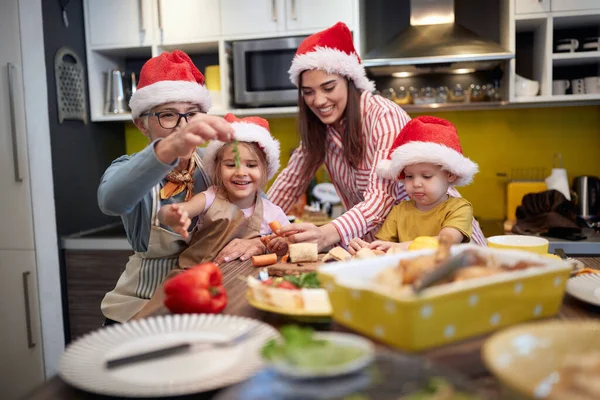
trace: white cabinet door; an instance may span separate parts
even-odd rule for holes
[[[34,249],[30,186],[27,155],[27,141],[25,117],[23,81],[18,8],[18,1],[1,1],[0,6],[0,37],[4,39],[0,41],[0,203],[1,207],[0,218],[2,225],[0,232],[0,249]]]
[[[284,0],[286,9],[286,30],[291,32],[296,31],[317,31],[325,29],[333,25],[338,22],[345,22],[352,30],[354,26],[354,0]]]
[[[566,11],[583,10],[587,10],[600,9],[600,0],[552,0],[552,11]]]
[[[515,0],[515,10],[516,14],[528,13],[549,12],[550,10],[550,0]]]
[[[158,8],[158,25],[162,38],[161,43],[166,44],[187,43],[197,41],[201,41],[207,38],[218,36],[221,34],[221,30],[220,1],[214,0],[157,0]]]
[[[276,33],[284,29],[284,23],[285,13],[283,0],[221,0],[221,27],[223,36],[246,35],[250,35],[270,33]]]
[[[85,0],[88,41],[93,48],[112,47],[129,47],[148,46],[152,44],[154,31],[153,16],[154,0]]]
[[[21,398],[36,387],[42,384],[44,380],[39,312],[39,302],[37,294],[38,289],[34,251],[0,250],[0,372],[0,384],[3,399],[16,399]]]

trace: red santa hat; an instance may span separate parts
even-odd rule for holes
[[[413,119],[407,123],[396,138],[389,152],[388,159],[379,162],[375,171],[381,176],[388,179],[404,179],[404,168],[408,165],[420,163],[430,163],[439,165],[445,170],[457,176],[457,180],[453,184],[458,187],[471,183],[474,175],[478,172],[478,165],[463,155],[455,125],[446,120],[429,116],[422,116]]]
[[[253,116],[240,119],[231,113],[227,113],[224,118],[233,126],[235,139],[241,142],[255,142],[266,155],[268,180],[276,174],[280,167],[280,163],[279,159],[280,153],[280,142],[271,136],[268,121],[262,118]],[[213,176],[216,167],[215,164],[217,152],[226,143],[216,140],[212,140],[208,145],[204,153],[203,160],[207,173]]]
[[[333,26],[323,31],[313,34],[305,39],[298,48],[289,71],[290,79],[294,85],[298,86],[300,74],[306,70],[319,69],[329,73],[335,73],[348,78],[352,80],[357,88],[371,92],[375,90],[375,84],[366,77],[366,72],[354,47],[350,30],[344,23],[339,22]]]
[[[186,102],[197,104],[203,112],[207,112],[211,105],[210,95],[204,84],[204,76],[196,67],[188,55],[179,49],[170,53],[166,52],[147,61],[141,69],[140,78],[135,92],[132,96],[129,103],[133,118],[137,118],[140,114],[158,105],[173,102]]]

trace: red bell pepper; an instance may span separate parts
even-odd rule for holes
[[[168,280],[164,285],[165,299],[164,304],[172,313],[219,313],[226,307],[227,301],[227,295],[222,283],[222,274],[218,265],[212,262],[205,262],[192,267]]]

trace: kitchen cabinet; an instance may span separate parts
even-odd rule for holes
[[[340,21],[344,22],[349,26],[351,30],[354,28],[354,2],[346,0],[331,0],[327,1],[317,0],[289,0],[286,4],[286,29],[288,32],[299,31],[318,31],[331,26]]]
[[[282,22],[285,16],[283,0],[255,0],[251,2],[243,0],[221,0],[221,10],[222,32],[224,36],[252,35],[274,33],[281,32],[284,28]]]
[[[31,197],[27,155],[27,143],[21,46],[19,31],[18,6],[16,1],[2,2],[1,9],[0,37],[4,38],[0,43],[0,188],[0,203],[4,211],[0,212],[4,229],[0,230],[0,249],[34,249]]]
[[[551,11],[564,11],[587,10],[600,9],[600,2],[597,0],[552,0],[551,5]]]
[[[514,86],[514,75],[511,81],[509,101],[516,103],[567,103],[578,102],[582,104],[598,104],[600,100],[600,94],[596,88],[583,89],[585,78],[600,76],[600,51],[581,51],[585,38],[597,36],[600,31],[600,3],[595,1],[599,8],[595,10],[555,11],[559,4],[556,0],[551,0],[552,9],[545,13],[515,15],[516,59],[512,61],[514,68],[514,73],[523,76],[528,79],[539,82],[540,88],[538,95],[526,97],[516,97]],[[558,52],[556,48],[557,44],[560,39],[577,39],[580,47],[571,52]],[[561,81],[556,85],[572,86],[575,81],[579,82],[580,88],[576,91],[569,87],[567,91],[553,91],[553,81]],[[578,6],[577,1],[568,3],[574,3],[574,7]]]
[[[129,258],[134,253],[130,250],[76,250],[66,249],[64,255],[66,271],[66,288],[68,300],[68,309],[71,340],[99,328],[105,320],[100,308],[101,302],[107,292],[114,288]]]
[[[222,35],[227,36],[235,36],[269,34],[273,34],[278,36],[299,33],[313,33],[328,27],[339,21],[345,22],[350,28],[354,29],[354,22],[355,0],[332,0],[328,1],[312,0],[259,0],[251,2],[240,0],[221,0]]]
[[[42,7],[40,0],[5,0],[0,3],[0,112],[0,218],[2,222],[0,237],[0,390],[2,399],[19,399],[44,380],[45,374],[54,375],[58,366],[58,359],[64,348],[64,335],[62,323],[62,311],[51,163],[47,89],[43,42]]]
[[[188,43],[196,41],[203,41],[208,38],[220,36],[221,32],[220,1],[210,0],[156,0],[158,8],[157,12],[158,18],[158,27],[161,37],[160,44],[167,45],[182,43]],[[251,4],[254,2],[246,2]]]
[[[515,0],[515,14],[547,12],[550,11],[550,0]]]
[[[44,371],[42,357],[42,347],[40,323],[35,253],[33,250],[0,250],[0,372],[0,388],[2,388],[2,399],[14,399],[21,398],[44,381]]]
[[[127,47],[149,46],[153,43],[154,39],[154,0],[85,0],[85,13],[88,45],[92,48]]]

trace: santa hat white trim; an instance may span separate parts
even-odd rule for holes
[[[136,118],[142,113],[159,105],[171,102],[187,102],[199,105],[201,111],[206,112],[210,109],[211,103],[210,94],[206,87],[195,82],[187,81],[160,81],[139,89],[132,95],[129,106],[132,111],[132,118]]]
[[[390,159],[380,161],[376,168],[377,174],[384,178],[391,179],[397,179],[406,166],[419,163],[429,163],[441,165],[443,169],[457,176],[457,180],[452,184],[455,186],[463,186],[471,183],[474,175],[478,172],[478,165],[452,148],[440,144],[429,142],[422,142],[414,141],[401,145],[392,152]]]
[[[266,155],[267,165],[267,174],[269,180],[277,173],[280,167],[280,163],[279,159],[280,153],[280,144],[278,140],[274,139],[268,131],[262,127],[253,123],[237,122],[230,123],[234,130],[234,135],[237,140],[241,142],[256,142]],[[216,155],[219,149],[227,143],[221,141],[213,140],[208,145],[204,153],[203,160],[206,167],[206,172],[212,177],[214,176]]]
[[[292,83],[297,87],[299,83],[299,76],[304,70],[319,69],[329,73],[335,73],[349,78],[353,80],[355,86],[359,89],[371,92],[375,91],[375,83],[367,78],[365,70],[356,54],[349,54],[342,51],[326,47],[317,46],[314,50],[294,57],[292,64],[288,72]]]

